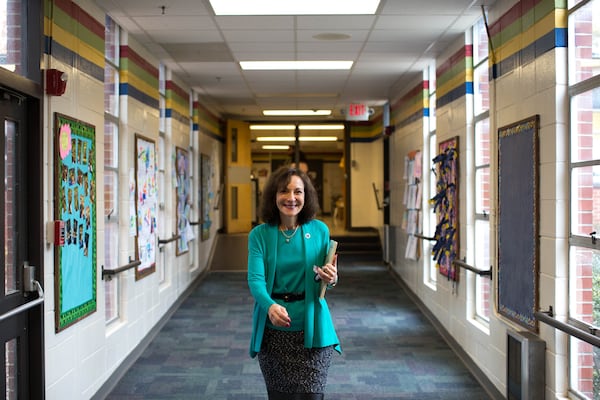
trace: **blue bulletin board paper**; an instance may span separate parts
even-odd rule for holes
[[[55,112],[55,189],[56,193],[55,210],[55,219],[63,221],[65,229],[64,244],[57,246],[55,253],[55,299],[57,307],[55,313],[55,328],[57,333],[97,310],[96,298],[97,294],[96,273],[96,176],[95,127],[86,123]]]

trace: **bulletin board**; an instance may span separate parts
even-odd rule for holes
[[[450,280],[457,281],[459,277],[458,268],[452,263],[459,253],[459,190],[458,137],[454,137],[440,143],[438,147],[438,153],[433,160],[436,176],[436,195],[430,200],[436,214],[436,230],[434,237],[436,241],[432,249],[432,254],[439,272]]]
[[[156,268],[156,260],[157,240],[156,221],[158,209],[157,164],[156,147],[154,141],[137,134],[135,137],[135,150],[136,154],[135,175],[136,237],[136,259],[141,262],[136,268],[135,273],[136,281],[154,272]]]
[[[96,173],[95,126],[55,112],[54,124],[55,208],[55,219],[63,222],[64,232],[63,243],[55,247],[55,329],[57,333],[96,311],[97,307],[96,258]]]
[[[537,331],[538,325],[534,314],[538,307],[539,260],[538,215],[539,165],[538,144],[539,115],[529,118],[498,129],[498,281],[497,285],[498,295],[498,310],[501,315],[532,331]]]
[[[188,242],[194,239],[193,230],[190,223],[191,204],[191,190],[190,163],[188,151],[180,147],[176,147],[175,162],[176,186],[177,216],[177,246],[176,253],[178,256],[184,254],[189,251]]]
[[[212,173],[210,156],[201,153],[200,172],[201,180],[199,201],[201,213],[201,240],[204,241],[210,239],[210,228],[212,223],[211,218],[211,204],[213,200],[214,194],[212,191]]]

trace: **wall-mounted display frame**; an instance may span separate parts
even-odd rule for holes
[[[135,165],[136,225],[137,229],[135,242],[136,258],[140,263],[135,270],[135,278],[138,280],[156,271],[157,231],[158,196],[157,173],[157,155],[155,141],[138,134],[135,135],[135,153],[136,161]]]
[[[538,213],[539,179],[539,150],[538,146],[539,114],[498,129],[498,264],[497,293],[498,311],[501,315],[530,330],[537,332],[539,323],[533,314],[538,310],[539,294],[539,217]]]
[[[458,269],[453,263],[459,253],[459,166],[458,162],[459,148],[459,138],[457,136],[439,143],[438,148],[438,155],[432,160],[436,166],[436,194],[430,201],[434,206],[434,210],[436,214],[436,231],[434,236],[436,241],[432,249],[433,256],[440,274],[453,281],[458,281],[459,276]]]
[[[188,151],[176,146],[175,159],[176,190],[177,228],[176,252],[177,256],[187,253],[189,251],[188,242],[194,239],[193,229],[191,227],[190,222],[191,204],[191,196],[190,161]]]
[[[210,228],[212,223],[211,218],[211,204],[213,200],[214,194],[212,191],[212,178],[211,161],[210,156],[201,153],[200,172],[200,178],[201,176],[200,185],[199,208],[201,211],[201,240],[204,241],[210,239]]]
[[[405,207],[402,223],[402,227],[406,232],[408,236],[405,252],[405,258],[409,259],[416,260],[420,257],[419,239],[414,235],[421,233],[422,227],[421,205],[422,199],[422,154],[420,150],[415,150],[408,153],[405,157],[405,165],[403,178],[405,185],[403,200],[403,204]]]
[[[59,332],[96,311],[97,307],[97,266],[96,183],[95,126],[56,112],[54,116],[55,221],[62,229],[62,243],[55,246],[55,331]]]

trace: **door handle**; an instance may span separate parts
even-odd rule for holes
[[[11,317],[43,303],[44,301],[44,293],[43,289],[38,281],[34,279],[35,275],[35,266],[30,266],[28,262],[26,261],[23,266],[24,268],[24,290],[27,294],[31,292],[37,291],[38,295],[38,298],[32,301],[23,304],[1,315],[0,316],[0,322]]]

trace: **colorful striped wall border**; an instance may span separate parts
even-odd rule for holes
[[[155,109],[159,109],[159,93],[158,89],[159,83],[159,72],[158,68],[149,63],[141,56],[128,46],[120,46],[120,95],[127,95]]]
[[[350,142],[355,143],[367,143],[375,141],[381,138],[383,130],[383,118],[381,114],[380,114],[369,121],[359,122],[354,122],[350,124]]]
[[[223,143],[225,142],[225,138],[224,134],[220,128],[221,124],[219,118],[210,112],[197,101],[193,102],[193,127],[194,131],[199,131],[204,134]]]
[[[98,21],[76,4],[68,0],[45,0],[44,5],[44,53],[87,74],[100,81],[104,81],[104,69],[105,61],[104,52],[105,42],[103,22]]]
[[[190,119],[189,98],[189,93],[171,80],[167,80],[166,83],[166,117],[178,120],[183,123],[189,123]]]
[[[473,94],[473,46],[469,44],[463,47],[451,56],[436,69],[437,82],[436,97],[436,107],[439,108],[452,102],[468,94]]]
[[[515,5],[490,26],[491,41],[494,53],[490,55],[490,77],[496,79],[533,60],[554,48],[567,46],[567,7],[566,0],[522,0]]]
[[[423,118],[429,116],[429,81],[423,80],[403,96],[395,103],[391,107],[391,117],[392,125],[399,127],[405,126]]]

